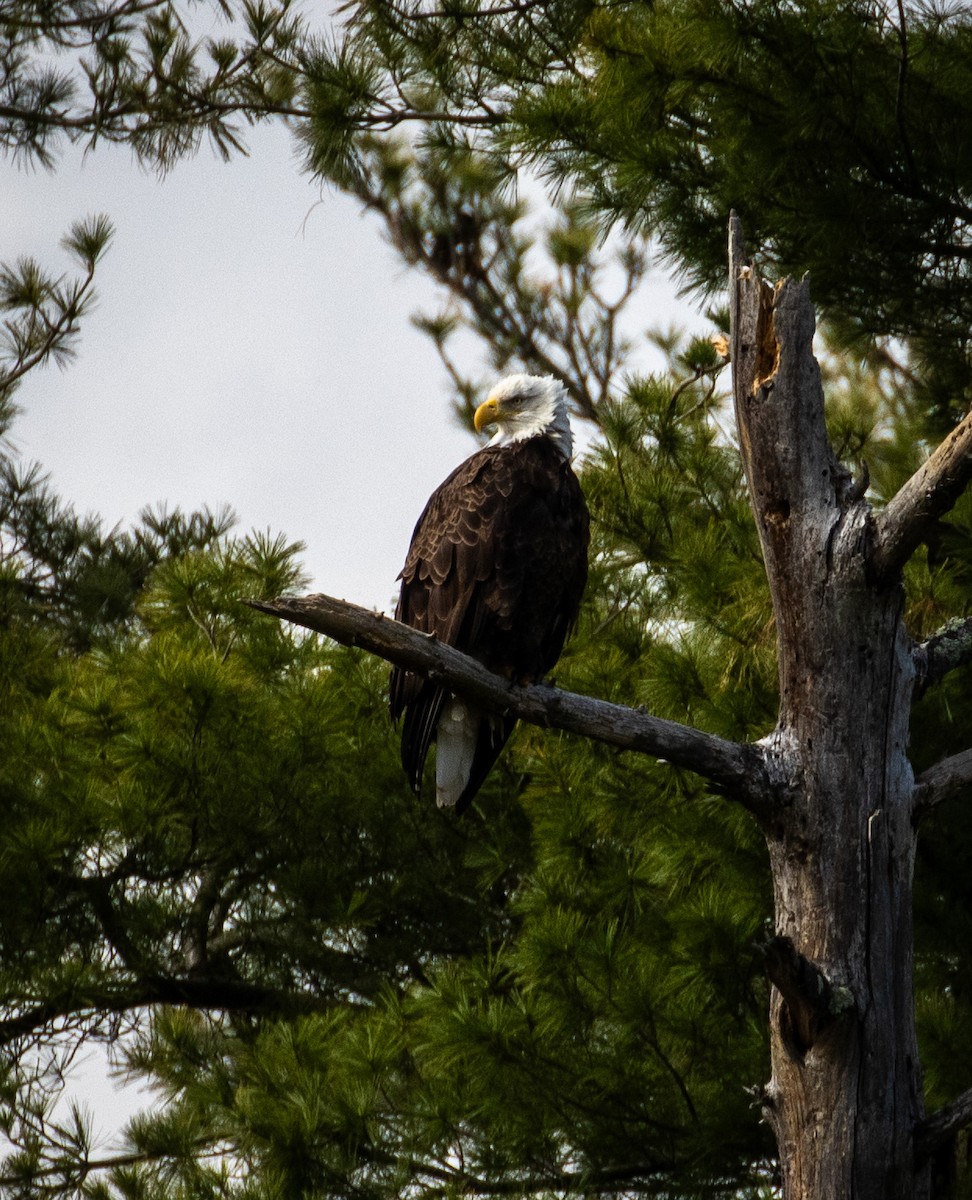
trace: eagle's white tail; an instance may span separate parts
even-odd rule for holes
[[[456,805],[469,780],[476,748],[480,717],[468,708],[464,702],[453,697],[444,706],[438,722],[436,737],[436,802],[439,807],[452,807]]]

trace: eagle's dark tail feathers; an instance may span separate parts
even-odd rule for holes
[[[405,706],[401,742],[401,761],[412,790],[416,795],[420,795],[424,766],[447,695],[441,688],[426,683],[415,699]]]

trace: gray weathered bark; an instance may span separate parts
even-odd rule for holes
[[[765,1093],[765,1116],[777,1134],[786,1200],[918,1200],[927,1193],[927,1169],[915,1162],[914,1137],[924,1111],[912,1002],[913,774],[906,754],[914,667],[911,642],[902,623],[903,597],[899,572],[875,569],[876,548],[888,563],[904,539],[877,540],[872,510],[834,457],[825,428],[821,383],[811,348],[815,320],[807,282],[784,281],[773,290],[760,280],[747,260],[736,222],[730,240],[734,395],[742,452],[772,595],[779,642],[780,716],[773,739],[779,772],[790,784],[787,799],[764,826],[774,878],[777,940],[788,946],[790,961],[770,966],[772,1079]]]

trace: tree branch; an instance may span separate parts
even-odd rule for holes
[[[972,1087],[950,1103],[927,1117],[916,1126],[914,1141],[914,1151],[916,1163],[920,1164],[926,1161],[940,1149],[961,1129],[972,1122]]]
[[[871,566],[878,581],[890,582],[900,571],[938,519],[953,507],[972,478],[972,411],[970,411],[942,442],[917,472],[912,476],[874,519],[874,538],[870,555]]]
[[[914,656],[916,675],[913,697],[916,701],[932,686],[938,683],[949,672],[972,661],[972,617],[951,619],[926,641],[915,647]]]
[[[358,646],[397,665],[426,676],[490,710],[510,714],[535,725],[557,728],[623,748],[665,759],[674,765],[693,771],[758,815],[768,810],[773,796],[762,748],[752,744],[737,743],[634,709],[557,689],[546,684],[518,688],[460,651],[383,615],[323,594],[304,597],[284,597],[268,602],[246,601],[255,609],[319,632],[341,643]]]
[[[92,258],[88,265],[84,279],[78,284],[70,298],[53,321],[49,319],[43,309],[32,311],[28,319],[31,326],[40,319],[47,327],[46,335],[38,345],[29,337],[25,337],[9,369],[0,365],[0,399],[10,396],[21,379],[52,356],[69,354],[68,339],[77,332],[76,323],[85,308],[85,300],[92,289],[96,265]],[[5,324],[6,331],[11,331],[12,326],[9,322]],[[14,334],[14,341],[22,340]]]
[[[0,1047],[3,1047],[42,1028],[58,1017],[65,1015],[57,1004],[50,1003],[37,1005],[15,1016],[0,1020]],[[114,1008],[107,1011],[116,1011]]]
[[[778,936],[772,939],[764,950],[766,972],[770,981],[780,993],[785,1003],[785,1027],[783,1037],[800,1056],[806,1053],[825,1030],[853,1006],[852,996],[846,988],[835,987],[821,969],[799,952],[790,937]]]
[[[190,977],[159,977],[133,981],[130,986],[72,995],[27,1009],[19,1014],[0,1021],[0,1048],[43,1029],[59,1019],[91,1015],[92,1021],[106,1014],[118,1014],[155,1004],[211,1010],[258,1012],[277,1016],[320,1011],[322,1004],[318,997],[238,980],[194,976]]]
[[[921,815],[951,797],[963,788],[972,785],[972,747],[958,754],[946,758],[925,771],[916,779],[913,800],[913,810],[916,815]]]

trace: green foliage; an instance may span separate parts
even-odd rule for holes
[[[914,279],[919,258],[948,233],[941,222],[967,168],[955,138],[969,96],[954,67],[967,58],[968,27],[962,19],[912,7],[899,14],[900,26],[880,7],[823,0],[794,7],[756,2],[727,4],[701,3],[621,7],[621,12],[601,13],[591,32],[605,83],[599,98],[609,141],[614,141],[612,116],[625,104],[625,121],[617,132],[630,138],[618,176],[619,202],[630,212],[636,206],[623,199],[628,186],[638,187],[633,152],[642,155],[652,191],[637,207],[657,211],[675,245],[694,245],[712,273],[722,267],[723,251],[712,244],[711,213],[730,202],[742,206],[756,244],[769,245],[786,268],[811,267],[818,293],[861,317],[880,314],[884,331],[914,331],[916,294],[902,296],[902,282]],[[675,136],[678,118],[696,126],[693,142]],[[663,154],[668,159],[672,182],[655,186]],[[639,127],[644,133],[637,143],[629,135]]]
[[[0,93],[4,113],[0,126],[0,148],[52,167],[61,139],[127,142],[143,160],[164,169],[197,149],[204,134],[224,158],[244,150],[235,118],[242,112],[248,121],[272,114],[287,116],[292,88],[279,62],[293,53],[299,24],[289,13],[289,3],[267,4],[260,0],[214,0],[211,17],[224,22],[228,37],[210,37],[210,21],[200,23],[207,32],[199,35],[193,13],[168,0],[133,3],[128,0],[57,0],[53,3],[31,2],[0,6]]]
[[[187,1198],[773,1194],[774,1152],[752,1100],[766,1076],[765,989],[759,951],[772,907],[765,851],[753,820],[670,766],[535,728],[521,729],[472,812],[459,824],[407,792],[385,711],[386,670],[364,656],[276,626],[241,601],[300,588],[299,547],[276,538],[232,535],[230,514],[146,512],[134,529],[106,531],[52,494],[40,471],[5,459],[0,474],[0,976],[0,1125],[12,1148],[0,1169],[3,1195]],[[593,518],[591,583],[578,629],[557,671],[558,684],[745,741],[768,734],[778,710],[773,616],[724,391],[724,352],[709,336],[653,335],[654,375],[634,360],[646,348],[635,316],[652,251],[659,248],[692,280],[711,288],[723,277],[725,213],[735,205],[774,271],[810,271],[827,319],[819,341],[832,442],[878,506],[890,499],[967,405],[969,16],[958,8],[759,0],[359,2],[324,34],[285,4],[220,2],[220,36],[203,35],[174,2],[0,5],[0,143],[49,164],[61,137],[120,140],[164,170],[208,135],[224,155],[242,147],[238,122],[287,117],[311,169],[380,214],[395,250],[442,286],[442,309],[415,319],[437,347],[463,413],[481,392],[470,346],[494,372],[522,368],[563,377],[592,437],[581,471]],[[957,803],[927,820],[918,860],[916,999],[929,1100],[942,1103],[969,1085],[972,974],[960,951],[972,908],[967,879],[972,827]],[[72,283],[24,262],[2,272],[4,400],[27,368],[68,355],[111,229],[102,219],[74,229],[65,244],[83,274]],[[966,497],[939,525],[906,572],[906,620],[917,639],[970,612],[972,504]],[[102,1153],[85,1114],[54,1107],[71,1055],[93,1038],[161,1103],[131,1121],[124,1150]],[[916,705],[911,752],[917,770],[965,747],[972,675],[965,665]],[[527,206],[522,164],[562,188],[544,221]]]
[[[916,397],[947,419],[962,409],[969,382],[967,340],[972,321],[968,242],[970,174],[968,139],[972,23],[963,5],[875,5],[859,0],[815,0],[783,5],[771,0],[558,0],[488,5],[469,0],[430,8],[423,0],[362,0],[344,5],[336,22],[319,28],[285,1],[221,0],[211,5],[218,32],[171,0],[134,5],[124,1],[0,6],[0,146],[50,164],[64,139],[126,141],[143,160],[166,170],[208,137],[224,156],[243,150],[241,123],[287,118],[303,149],[307,169],[374,204],[376,154],[390,187],[405,130],[409,155],[446,162],[453,185],[461,180],[460,160],[473,150],[510,184],[523,164],[564,192],[581,196],[601,228],[618,224],[651,237],[677,270],[708,289],[722,285],[726,214],[735,207],[775,274],[812,272],[816,302],[857,337],[900,336],[921,368]],[[444,254],[456,250],[454,212],[441,226],[428,220],[422,228]]]
[[[382,216],[390,240],[406,262],[427,272],[445,291],[446,301],[439,312],[417,316],[416,324],[432,339],[459,396],[458,413],[467,420],[482,395],[480,382],[456,364],[455,342],[468,356],[471,332],[491,374],[528,365],[530,369],[564,379],[580,415],[598,422],[597,409],[618,381],[633,342],[621,319],[623,311],[647,273],[646,247],[618,238],[610,256],[602,253],[596,228],[575,201],[563,200],[543,223],[511,184],[515,176],[510,162],[483,153],[467,141],[434,133],[415,148],[403,139],[361,138],[357,174],[351,190],[367,207]]]
[[[0,312],[6,314],[0,326],[0,437],[5,432],[13,413],[11,398],[20,380],[27,372],[52,360],[63,367],[72,357],[80,319],[88,312],[95,299],[93,279],[97,263],[109,245],[113,230],[108,218],[104,215],[74,224],[61,243],[84,270],[84,276],[69,282],[49,275],[34,259],[22,258],[14,267],[0,266]]]
[[[408,794],[385,712],[385,671],[371,659],[294,634],[241,606],[241,599],[300,588],[295,547],[264,538],[234,537],[205,517],[145,518],[147,529],[102,536],[107,557],[146,550],[126,579],[135,599],[112,619],[94,620],[73,580],[93,553],[72,516],[37,480],[47,512],[16,562],[0,653],[7,697],[0,870],[7,904],[0,918],[0,988],[8,1080],[4,1125],[20,1152],[4,1164],[5,1186],[73,1194],[96,1151],[81,1126],[53,1116],[60,1074],[46,1049],[107,1038],[133,1074],[155,1088],[165,1105],[132,1121],[129,1148],[92,1188],[97,1195],[405,1195],[417,1184],[438,1195],[522,1182],[522,1193],[570,1187],[692,1193],[725,1176],[735,1192],[761,1184],[771,1151],[748,1097],[765,1073],[764,986],[754,948],[768,911],[767,877],[755,825],[668,770],[571,739],[524,730],[475,811],[459,824]],[[737,469],[710,420],[721,406],[706,376],[677,390],[663,378],[632,383],[628,398],[603,407],[605,435],[584,469],[597,520],[595,584],[561,682],[737,733],[763,732],[771,720],[773,660],[766,652],[760,705],[740,701],[742,670],[719,655],[767,605]],[[737,511],[722,527],[727,576],[750,575],[750,599],[714,624],[723,597],[700,586],[699,554],[710,553],[715,505]],[[70,550],[39,592],[26,581],[61,538]],[[9,502],[13,521],[41,502],[29,489]],[[75,622],[50,622],[45,595]],[[673,683],[690,661],[694,671],[688,693]],[[660,499],[642,500],[649,479]]]
[[[366,163],[370,135],[411,121],[420,131],[416,143],[472,144],[501,163],[525,164],[556,186],[580,193],[603,227],[617,222],[655,238],[675,268],[706,288],[721,286],[725,268],[724,231],[727,212],[735,207],[774,274],[812,272],[816,302],[860,337],[895,335],[907,340],[921,368],[920,398],[949,414],[962,410],[968,382],[967,340],[972,304],[967,266],[970,168],[967,140],[972,23],[962,6],[901,5],[896,9],[846,0],[781,5],[772,0],[694,0],[582,2],[447,5],[434,11],[415,0],[393,4],[362,0],[331,63],[349,55],[385,72],[369,79],[370,101],[350,83],[341,132],[346,155]],[[318,154],[335,139],[324,131],[316,141]]]
[[[152,568],[165,557],[214,545],[233,524],[233,515],[225,510],[217,514],[204,511],[187,516],[179,511],[146,510],[134,530],[105,532],[100,520],[90,516],[80,517],[52,493],[40,469],[0,454],[0,619],[9,625],[20,618],[36,627],[57,627],[71,647],[78,650],[115,635],[133,622],[135,601]]]

